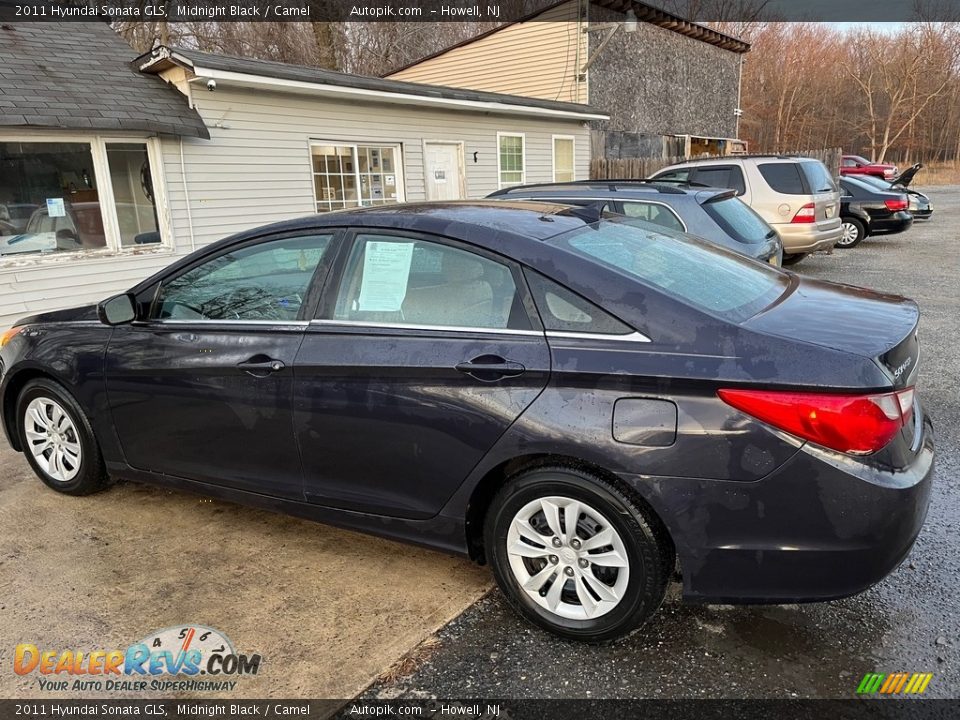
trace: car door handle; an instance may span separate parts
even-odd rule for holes
[[[459,363],[454,367],[460,372],[485,382],[492,382],[503,378],[519,376],[526,371],[525,366],[520,363],[508,360],[496,355],[483,355],[468,361]]]
[[[264,377],[272,373],[282,371],[286,366],[282,361],[261,356],[255,356],[247,361],[243,362],[237,364],[237,368],[255,377]]]

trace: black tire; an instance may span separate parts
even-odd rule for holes
[[[509,480],[493,499],[485,519],[484,534],[486,555],[490,560],[496,580],[511,606],[520,614],[538,626],[569,639],[596,643],[609,641],[629,635],[654,614],[663,600],[668,580],[674,568],[674,552],[672,543],[660,523],[634,500],[608,481],[574,467],[562,466],[546,466],[523,472]],[[510,555],[507,550],[508,532],[515,517],[529,503],[552,496],[567,498],[586,504],[616,531],[626,553],[628,572],[620,601],[598,617],[579,619],[564,617],[539,604],[522,586],[510,563]],[[575,579],[561,575],[559,566],[553,578],[563,580],[560,592],[575,602],[565,607],[585,606],[574,594],[580,575]],[[524,563],[543,563],[532,566],[531,573],[546,568],[550,561],[519,559]],[[584,512],[577,520],[586,523],[590,517]],[[544,539],[544,547],[550,548],[549,539]],[[609,568],[600,568],[600,573],[611,572]],[[594,567],[580,573],[596,572]],[[545,596],[546,590],[541,588],[539,596]]]
[[[92,429],[86,415],[68,391],[59,384],[51,380],[41,378],[29,381],[19,395],[16,406],[17,431],[24,454],[35,473],[49,487],[63,494],[79,496],[95,493],[108,487],[108,479],[102,457]],[[38,400],[53,401],[64,413],[73,427],[63,433],[64,440],[80,446],[79,462],[69,470],[71,476],[62,480],[52,476],[48,468],[43,467],[30,449],[31,439],[28,435],[28,423],[33,422],[26,417],[31,403]]]
[[[791,266],[796,264],[800,262],[807,257],[808,253],[804,253],[790,254],[784,253],[782,260],[783,266]]]
[[[834,247],[840,249],[849,249],[855,247],[860,244],[867,235],[866,228],[859,219],[851,217],[846,217],[842,219],[842,227],[844,235],[835,243]]]

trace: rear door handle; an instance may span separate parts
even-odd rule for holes
[[[459,363],[454,367],[460,372],[485,382],[493,382],[502,378],[515,377],[524,373],[526,369],[523,364],[505,359],[497,355],[483,355],[468,361]]]
[[[245,362],[238,363],[237,368],[255,377],[264,377],[272,373],[282,371],[286,366],[282,361],[268,358],[262,359],[265,356],[256,356]]]

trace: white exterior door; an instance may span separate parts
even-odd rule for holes
[[[428,200],[455,200],[464,199],[464,185],[463,168],[461,160],[462,150],[460,143],[447,143],[425,142],[425,154],[426,192]]]

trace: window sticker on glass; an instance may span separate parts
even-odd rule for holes
[[[66,217],[65,204],[63,198],[46,198],[47,213],[49,217]]]
[[[365,246],[363,272],[358,302],[360,311],[376,311],[395,312],[400,310],[406,295],[414,246],[413,242],[400,243],[392,242],[368,241]]]

